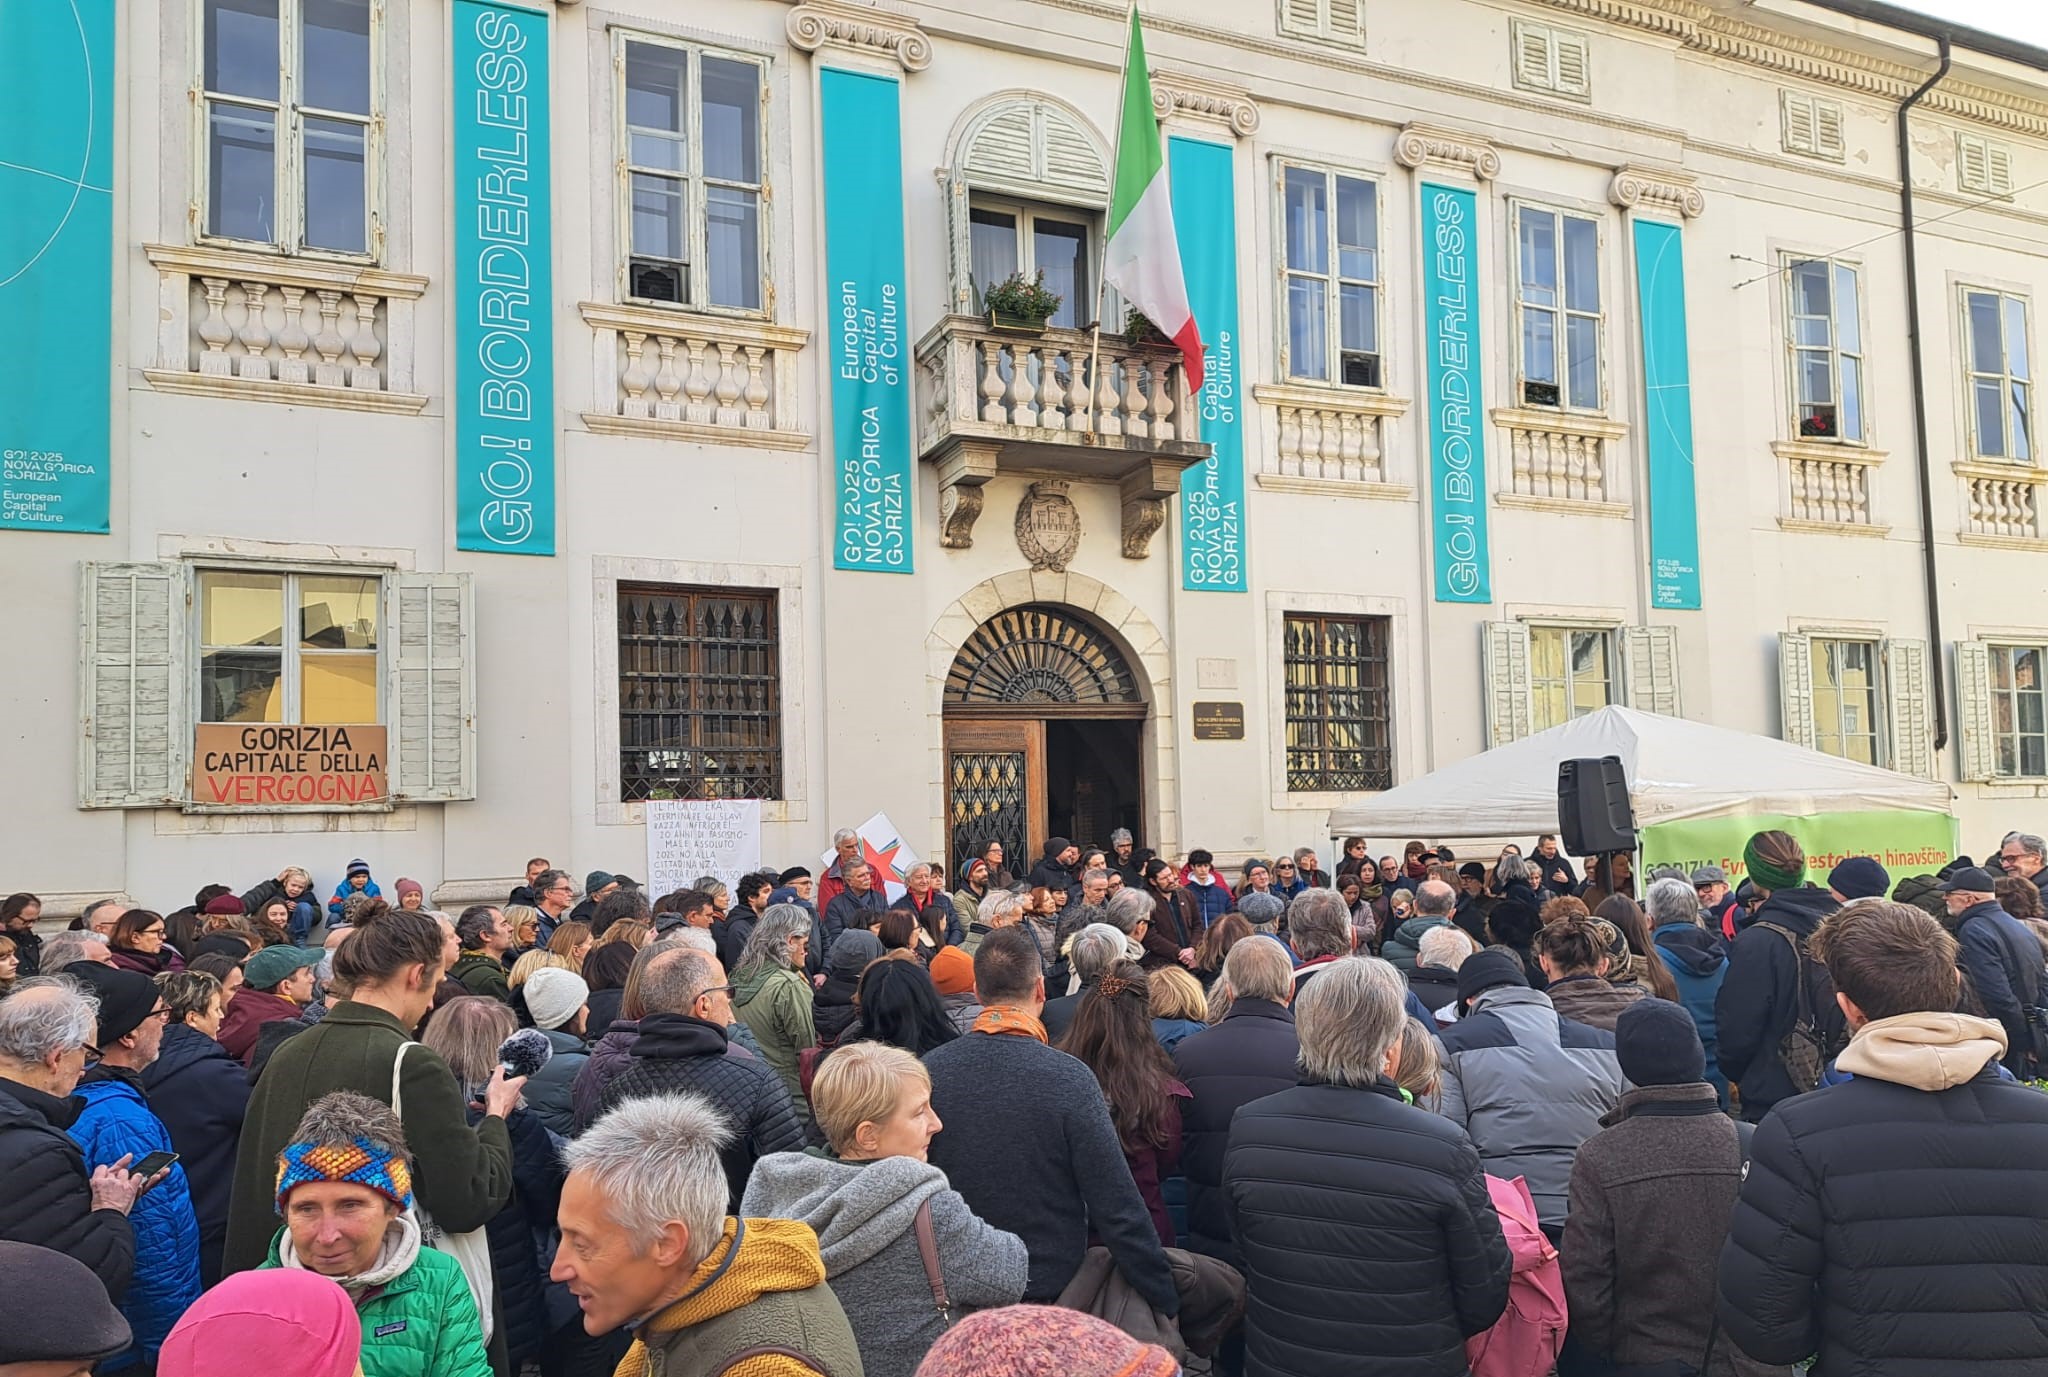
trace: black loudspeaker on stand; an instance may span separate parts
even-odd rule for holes
[[[1558,779],[1559,837],[1566,852],[1578,856],[1636,851],[1639,842],[1622,762],[1619,757],[1566,759],[1560,763]]]

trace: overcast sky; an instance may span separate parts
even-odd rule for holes
[[[1946,18],[1989,32],[2004,35],[2048,48],[2048,0],[1893,0],[1903,7]]]

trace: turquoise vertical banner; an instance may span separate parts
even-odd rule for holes
[[[1702,603],[1682,234],[1678,226],[1639,218],[1633,225],[1645,385],[1652,607],[1698,611]]]
[[[1435,601],[1457,603],[1490,603],[1490,586],[1480,320],[1479,316],[1476,196],[1470,189],[1424,183],[1420,189],[1430,473]]]
[[[1199,395],[1200,438],[1213,447],[1211,458],[1182,474],[1180,523],[1184,590],[1240,592],[1248,591],[1245,524],[1244,428],[1240,361],[1233,149],[1208,141],[1173,136],[1168,142],[1171,204],[1190,307],[1204,342],[1204,384]]]
[[[899,82],[875,75],[827,68],[820,71],[820,94],[835,479],[834,568],[907,574],[913,572],[912,509],[914,494],[909,362],[905,338],[905,246]]]
[[[0,528],[105,533],[109,531],[113,304],[113,167],[115,52],[115,0],[0,0],[0,381]]]
[[[553,388],[548,16],[533,9],[485,0],[453,0],[452,89],[455,399],[457,548],[470,551],[547,556],[555,553],[555,426]]]

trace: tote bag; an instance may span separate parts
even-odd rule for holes
[[[415,1210],[421,1229],[423,1245],[453,1257],[461,1267],[478,1310],[484,1340],[488,1345],[493,1333],[494,1278],[486,1230],[482,1228],[460,1233],[444,1230],[435,1223],[424,1206],[416,1201]],[[401,1079],[403,1061],[413,1042],[407,1041],[401,1045],[394,1061],[390,1102],[393,1113],[403,1121]]]

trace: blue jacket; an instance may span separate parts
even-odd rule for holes
[[[1201,920],[1201,926],[1205,930],[1235,908],[1235,900],[1228,886],[1217,877],[1212,876],[1212,883],[1205,886],[1190,881],[1184,882],[1183,887],[1196,904]]]
[[[348,898],[358,893],[369,896],[381,897],[381,891],[374,878],[370,878],[363,889],[359,891],[350,888],[345,878],[327,902],[327,911],[331,919],[338,921],[342,916],[342,908]]]
[[[2005,1028],[2009,1049],[2003,1065],[2017,1076],[2025,1074],[2032,1040],[2027,1012],[2039,998],[2042,976],[2039,946],[2028,929],[1995,902],[1983,902],[1958,914],[1955,930],[1959,943],[1959,961],[1987,1014]]]
[[[249,1074],[212,1038],[187,1024],[172,1024],[166,1027],[158,1059],[141,1074],[151,1107],[170,1134],[173,1149],[181,1154],[180,1168],[190,1183],[193,1209],[200,1228],[201,1280],[208,1285],[220,1281],[229,1202],[239,1140],[251,1090]]]
[[[1657,926],[1651,933],[1653,946],[1674,979],[1681,1003],[1692,1017],[1706,1053],[1706,1079],[1714,1085],[1723,1111],[1730,1105],[1729,1085],[1718,1064],[1718,1034],[1716,1000],[1728,968],[1727,950],[1718,936],[1697,924],[1682,922]]]
[[[137,1199],[129,1215],[137,1249],[134,1277],[120,1307],[134,1334],[134,1345],[99,1367],[102,1372],[118,1371],[144,1361],[152,1364],[171,1328],[201,1293],[198,1227],[183,1163],[174,1165],[162,1183]],[[68,1131],[79,1145],[89,1170],[131,1155],[138,1161],[150,1152],[175,1150],[167,1127],[150,1109],[135,1073],[100,1066],[76,1087],[87,1106]]]

